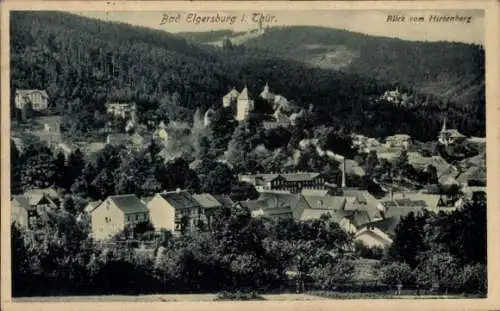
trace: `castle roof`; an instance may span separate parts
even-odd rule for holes
[[[241,93],[239,94],[238,99],[239,100],[248,100],[249,98],[248,90],[246,86],[245,86]]]
[[[233,89],[225,95],[224,98],[237,98],[240,94],[235,88],[231,88]]]
[[[269,87],[267,83],[266,84],[263,90],[260,94],[260,97],[266,100],[273,101],[275,97],[275,94],[274,94],[269,91]]]

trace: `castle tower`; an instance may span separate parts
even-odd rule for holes
[[[254,102],[250,98],[248,92],[247,86],[245,86],[241,93],[239,95],[237,99],[237,105],[236,120],[241,121],[246,120],[248,117],[251,111],[253,111],[254,107]]]

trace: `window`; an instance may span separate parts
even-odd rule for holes
[[[137,217],[135,217],[137,222],[138,219],[139,221],[139,215],[138,214],[134,215]]]

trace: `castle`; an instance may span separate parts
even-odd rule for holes
[[[223,107],[230,108],[228,107],[235,109],[235,119],[239,121],[246,120],[250,114],[254,109],[254,102],[249,95],[247,86],[245,86],[241,93],[234,88],[222,98],[223,103]]]
[[[228,108],[233,108],[236,120],[241,121],[245,120],[249,117],[250,113],[254,111],[255,107],[254,101],[249,94],[247,86],[246,85],[240,93],[234,88],[225,95],[222,99],[223,107]],[[259,96],[261,99],[265,100],[268,104],[272,105],[273,110],[275,111],[274,116],[277,121],[282,121],[283,117],[282,108],[288,104],[287,99],[283,96],[272,93],[267,82]]]

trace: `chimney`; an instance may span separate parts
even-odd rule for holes
[[[344,156],[343,161],[342,178],[341,188],[346,188],[346,161]]]

